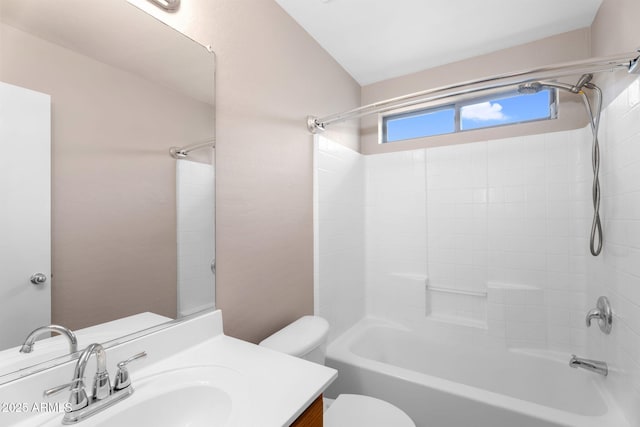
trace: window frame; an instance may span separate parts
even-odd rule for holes
[[[554,120],[558,118],[558,88],[545,88],[549,93],[549,117],[525,120],[514,122],[505,123],[471,129],[461,129],[461,112],[462,108],[467,106],[485,102],[497,101],[501,99],[517,96],[527,96],[527,94],[521,94],[515,89],[511,89],[481,96],[456,100],[443,104],[431,102],[403,108],[388,111],[378,114],[378,143],[381,144],[410,141],[447,135],[465,132],[470,132],[494,128],[548,120]],[[387,129],[387,122],[390,120],[421,115],[427,113],[435,112],[449,109],[454,109],[454,128],[453,132],[435,134],[391,141],[386,141]]]

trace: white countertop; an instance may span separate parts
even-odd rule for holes
[[[215,311],[123,344],[107,350],[107,367],[113,378],[116,363],[144,350],[149,354],[146,358],[131,364],[130,369],[133,386],[151,376],[177,369],[212,366],[224,367],[237,372],[242,396],[234,401],[239,413],[228,425],[240,427],[277,427],[290,425],[326,388],[337,376],[336,370],[283,354],[246,342],[226,336],[222,332],[222,315],[220,311]],[[49,371],[40,373],[0,386],[0,402],[25,402],[29,405],[43,401],[42,391],[46,389],[71,380],[74,364],[69,363]],[[0,413],[0,425],[33,426],[58,426],[63,413],[20,414]],[[102,423],[109,418],[109,411],[115,410],[118,405],[135,403],[135,392],[131,397],[96,415],[83,421],[80,425],[86,427]],[[92,356],[85,378],[91,379],[95,370],[95,363]],[[64,391],[58,399],[49,399],[48,402],[65,402],[69,394]],[[176,411],[181,407],[176,401]]]
[[[168,370],[175,366],[199,366],[214,365],[228,367],[241,373],[247,382],[249,406],[241,418],[241,426],[253,427],[288,426],[320,395],[337,376],[337,371],[330,368],[276,352],[244,341],[221,335],[189,349],[146,369],[138,371],[131,379],[134,385],[136,378],[141,378],[158,370]]]

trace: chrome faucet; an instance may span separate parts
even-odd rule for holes
[[[129,362],[146,356],[146,352],[142,352],[118,364],[117,378],[126,377],[126,382],[116,380],[116,385],[112,389],[106,365],[106,354],[102,345],[95,343],[88,346],[81,354],[75,366],[73,378],[70,382],[45,391],[44,396],[49,397],[68,388],[72,391],[69,398],[69,409],[62,420],[63,424],[74,424],[95,414],[132,394],[133,390],[126,367]],[[97,368],[93,383],[91,397],[87,396],[84,383],[84,375],[87,364],[92,354],[96,355]]]
[[[25,341],[19,351],[22,353],[28,353],[32,352],[34,345],[36,339],[43,334],[49,332],[56,332],[68,339],[70,348],[70,353],[75,353],[77,350],[77,339],[74,333],[69,329],[63,326],[57,325],[49,325],[40,327],[32,331],[27,337]]]
[[[106,354],[102,345],[95,343],[88,346],[83,352],[77,362],[74,372],[74,376],[71,382],[79,384],[82,383],[86,366],[92,354],[95,354],[97,367],[93,385],[92,393],[94,400],[100,400],[105,398],[111,394],[111,386],[108,372],[106,368]]]
[[[608,376],[608,366],[606,362],[588,359],[580,358],[573,354],[569,362],[569,366],[573,368],[580,368],[588,370],[599,374],[604,376]]]

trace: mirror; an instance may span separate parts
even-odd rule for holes
[[[0,216],[0,241],[0,383],[4,374],[69,353],[63,336],[55,336],[35,344],[32,354],[19,353],[16,348],[33,328],[54,323],[78,332],[79,347],[112,339],[215,306],[214,153],[209,142],[214,140],[214,83],[215,55],[209,50],[123,0],[0,0],[0,141],[4,154],[0,163],[0,194],[7,207]],[[200,145],[180,161],[169,155],[170,146],[186,147]]]

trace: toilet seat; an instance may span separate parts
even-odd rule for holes
[[[333,402],[324,414],[324,427],[415,427],[415,423],[410,418],[407,414],[395,406],[385,401],[368,396],[349,394],[342,394]]]
[[[397,407],[385,401],[367,396],[351,394],[342,394],[324,411],[324,427],[416,427],[410,417]],[[265,347],[320,364],[324,364],[329,326],[328,322],[323,318],[315,316],[304,316],[260,342],[260,346]],[[329,402],[325,400],[325,407]]]

